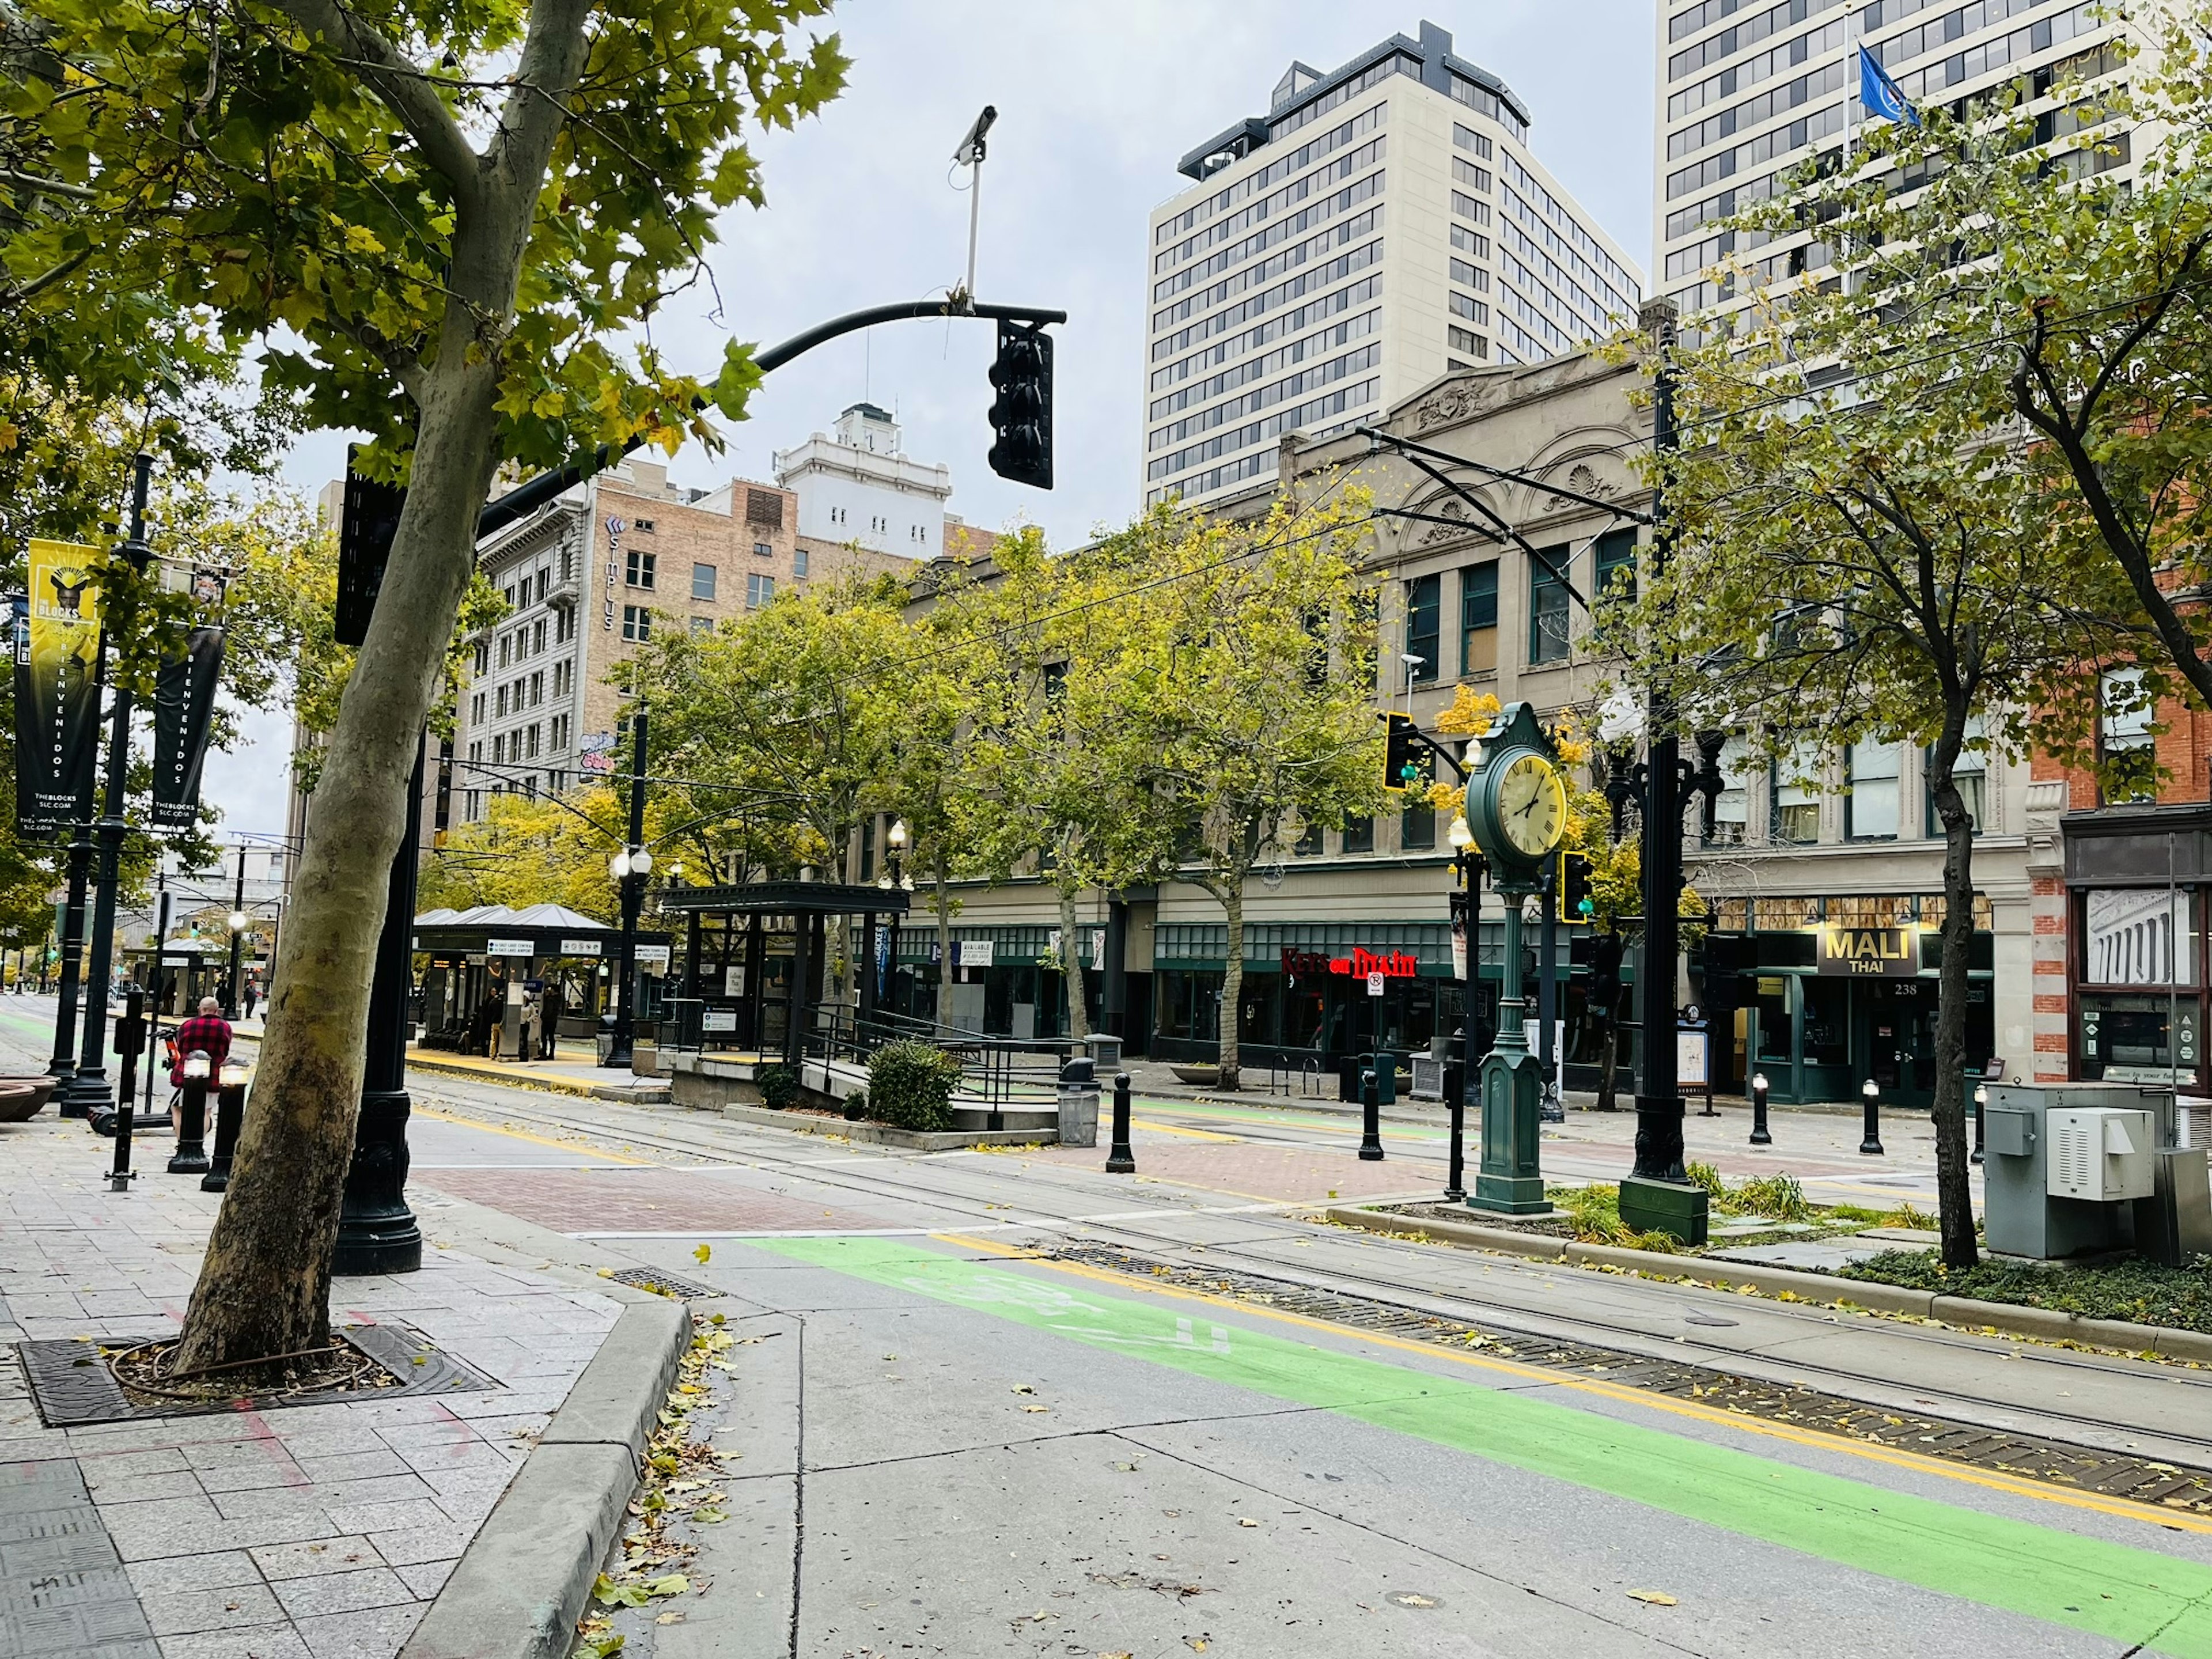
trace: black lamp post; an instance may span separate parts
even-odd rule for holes
[[[894,890],[903,890],[910,886],[902,872],[904,854],[909,843],[909,831],[902,818],[895,818],[886,832],[888,883]],[[900,952],[901,912],[894,909],[889,917],[888,960],[885,994],[890,1000],[893,1014],[899,1013],[896,994]]]
[[[1454,851],[1458,891],[1455,896],[1459,911],[1464,944],[1462,971],[1462,1024],[1461,1035],[1461,1084],[1448,1100],[1449,1149],[1446,1200],[1455,1202],[1465,1200],[1464,1116],[1468,1091],[1475,1085],[1476,1062],[1473,1049],[1476,1018],[1479,958],[1480,882],[1486,865],[1474,846],[1473,835],[1463,812],[1454,816],[1446,836]]]
[[[619,886],[621,933],[613,988],[615,1003],[609,1048],[601,1064],[608,1067],[629,1067],[634,1062],[635,1014],[633,1000],[637,931],[646,881],[653,867],[652,855],[644,845],[645,777],[647,739],[647,712],[641,705],[632,714],[633,761],[629,806],[628,844],[610,860],[610,871]]]

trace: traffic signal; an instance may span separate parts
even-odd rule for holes
[[[359,647],[365,639],[406,495],[403,487],[367,480],[354,469],[359,447],[349,447],[340,525],[338,585],[334,618],[334,638],[339,645]]]
[[[1040,325],[999,320],[997,355],[988,377],[996,394],[988,416],[996,438],[987,456],[991,469],[1000,477],[1048,490],[1053,487],[1052,426],[1052,384],[1053,341]]]
[[[1384,787],[1393,790],[1406,790],[1422,787],[1430,781],[1429,757],[1412,717],[1394,712],[1383,714],[1387,731]]]
[[[1589,921],[1595,911],[1591,892],[1589,854],[1584,853],[1562,849],[1561,855],[1559,915],[1569,923]]]
[[[1595,1012],[1607,1018],[1617,1015],[1622,991],[1621,970],[1622,943],[1620,934],[1609,933],[1598,935],[1592,942],[1587,989],[1588,1006]]]

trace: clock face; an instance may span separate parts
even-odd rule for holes
[[[1514,853],[1531,863],[1540,860],[1558,844],[1565,830],[1566,805],[1565,791],[1557,770],[1542,756],[1528,752],[1512,761],[1497,787],[1495,813],[1500,835]]]

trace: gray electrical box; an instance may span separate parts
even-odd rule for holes
[[[2131,1203],[2055,1195],[2051,1153],[2054,1139],[2053,1114],[2072,1130],[2081,1121],[2070,1115],[2102,1109],[2151,1113],[2152,1131],[2173,1121],[2170,1091],[2130,1085],[2082,1083],[2030,1085],[1989,1084],[1984,1122],[1985,1237],[1991,1252],[2045,1260],[2131,1248],[2136,1239]]]

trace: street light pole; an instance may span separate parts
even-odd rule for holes
[[[1455,815],[1448,830],[1448,841],[1454,849],[1460,890],[1459,898],[1463,942],[1462,963],[1462,1024],[1461,1034],[1462,1073],[1459,1088],[1449,1091],[1449,1160],[1445,1200],[1455,1202],[1465,1200],[1464,1116],[1467,1097],[1475,1080],[1474,1032],[1479,975],[1480,882],[1482,860],[1474,849],[1474,837],[1463,813]]]
[[[133,696],[119,674],[111,690],[112,727],[102,815],[94,828],[98,842],[97,890],[88,962],[83,981],[84,1009],[80,1056],[75,1076],[67,1086],[74,1115],[86,1115],[111,1108],[110,1087],[105,1068],[107,1032],[106,1007],[112,963],[120,846],[128,826],[124,817],[130,752]],[[143,574],[152,553],[144,538],[152,458],[143,453],[135,457],[131,533],[120,550],[137,574]],[[104,665],[106,641],[103,626],[100,650]]]
[[[614,988],[616,1002],[609,1051],[602,1064],[609,1067],[627,1067],[633,1064],[635,1025],[633,994],[637,932],[645,880],[652,867],[651,855],[643,845],[647,734],[647,713],[641,704],[632,714],[633,760],[629,808],[628,845],[610,863],[620,887],[621,930]]]
[[[225,1018],[235,1020],[240,1005],[240,968],[243,935],[249,921],[245,910],[244,893],[246,848],[242,842],[238,849],[238,865],[233,910],[228,919],[231,939],[228,971],[224,1000]]]
[[[909,833],[902,818],[895,818],[886,833],[887,860],[890,885],[894,891],[902,890],[906,884],[902,871],[904,854],[909,842]],[[896,994],[899,957],[902,912],[894,909],[889,918],[888,965],[884,990],[890,1001],[893,1014],[898,1013]]]
[[[48,1073],[61,1080],[57,1086],[62,1095],[58,1113],[64,1117],[85,1115],[82,1108],[75,1107],[70,1093],[76,1066],[76,1031],[90,857],[93,848],[88,825],[82,820],[72,826],[67,863],[67,891],[60,936],[55,1043]]]

